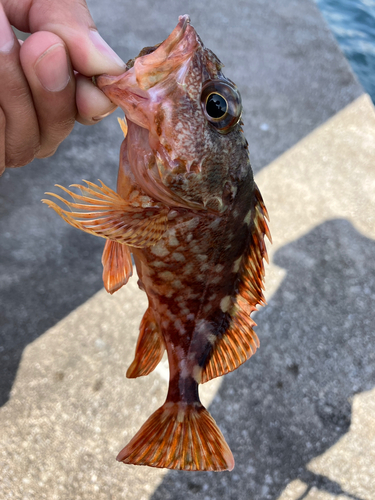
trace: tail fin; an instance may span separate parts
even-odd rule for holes
[[[209,412],[199,403],[190,404],[166,402],[163,406],[153,413],[126,447],[119,453],[117,460],[127,464],[146,465],[153,467],[193,471],[215,471],[232,470],[234,466],[234,458],[221,432]]]

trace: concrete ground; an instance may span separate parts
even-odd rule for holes
[[[252,359],[235,372],[202,387],[203,396],[235,455],[236,466],[232,473],[184,473],[121,465],[114,458],[151,412],[165,400],[168,375],[166,362],[143,380],[126,380],[125,371],[132,358],[139,322],[147,303],[144,294],[137,289],[135,278],[111,298],[102,288],[100,260],[103,242],[70,227],[39,201],[55,183],[67,185],[85,178],[115,186],[121,132],[114,116],[89,129],[78,125],[54,157],[5,174],[0,182],[0,499],[198,500],[288,500],[375,499],[375,149],[375,112],[372,103],[359,86],[312,0],[212,2],[168,0],[155,7],[148,1],[129,2],[92,0],[88,3],[102,35],[126,61],[143,47],[163,40],[175,25],[179,14],[188,13],[203,40],[225,63],[227,76],[236,82],[243,96],[245,128],[256,178],[269,210],[274,243],[270,250],[271,263],[267,273],[267,306],[255,315],[262,347]]]

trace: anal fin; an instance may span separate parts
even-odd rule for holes
[[[234,459],[230,449],[216,423],[207,410],[198,402],[191,404],[167,402],[154,413],[153,413],[125,448],[119,453],[117,460],[126,464],[145,465],[153,467],[192,471],[215,471],[232,470],[234,466]]]
[[[143,317],[140,327],[140,332],[136,348],[135,357],[132,363],[129,367],[126,374],[127,378],[136,378],[140,376],[145,376],[153,371],[162,359],[165,349],[165,345],[163,337],[158,325],[154,317],[152,309],[149,307]]]
[[[127,283],[128,279],[132,276],[132,262],[129,247],[116,241],[107,240],[104,248],[102,257],[103,271],[103,281],[106,291],[112,294],[118,290]]]

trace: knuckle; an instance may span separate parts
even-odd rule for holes
[[[5,132],[6,119],[5,114],[1,106],[0,107],[0,133],[4,134]]]
[[[56,151],[59,146],[63,141],[71,132],[73,129],[75,121],[74,117],[65,120],[56,125],[52,128],[47,131],[49,132],[42,136],[41,146],[36,156],[38,158],[46,158],[52,156]]]
[[[32,162],[36,158],[38,153],[40,149],[40,144],[34,141],[27,146],[20,148],[19,145],[9,145],[6,149],[6,159],[5,163],[7,168],[15,168],[24,166]]]
[[[75,116],[70,116],[70,117],[61,122],[58,130],[59,138],[60,138],[58,143],[62,142],[71,132],[73,129],[75,122]]]
[[[7,155],[6,160],[6,167],[9,168],[15,168],[24,166],[32,162],[36,156],[37,155],[33,152],[28,151],[20,154],[18,154],[8,157]]]

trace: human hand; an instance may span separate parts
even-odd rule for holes
[[[103,40],[98,33],[84,0],[0,0],[0,176],[6,167],[16,167],[25,165],[35,158],[44,158],[52,155],[60,144],[70,133],[76,120],[84,124],[93,124],[113,111],[115,107],[101,91],[91,83],[91,77],[102,73],[121,74],[125,69],[124,63]],[[17,41],[10,24],[22,31],[32,33],[22,45]]]

